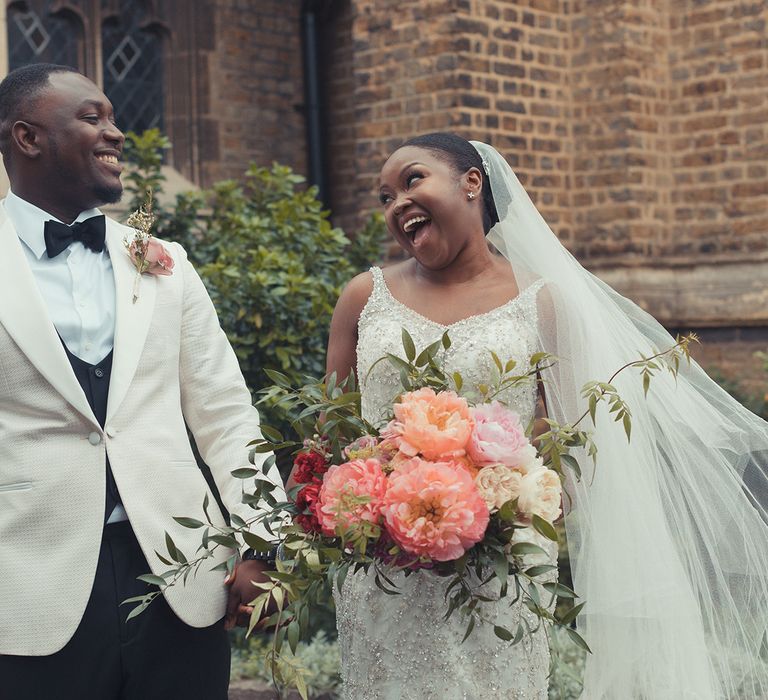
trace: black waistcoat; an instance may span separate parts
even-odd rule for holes
[[[101,427],[105,427],[107,406],[112,365],[113,351],[98,363],[93,365],[75,356],[62,341],[67,356],[92,410]],[[106,497],[105,520],[108,519],[115,507],[121,502],[117,487],[107,457],[106,464],[106,474],[107,480]]]

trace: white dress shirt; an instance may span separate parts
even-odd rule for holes
[[[107,248],[98,253],[87,248],[79,241],[72,242],[61,254],[52,259],[47,256],[44,235],[45,221],[58,219],[9,191],[4,202],[5,209],[21,241],[32,272],[46,305],[55,328],[72,354],[91,364],[98,364],[113,348],[115,324],[115,289],[112,265]],[[101,214],[97,208],[82,212],[77,218],[76,223]]]
[[[56,330],[71,353],[90,364],[97,364],[106,357],[113,348],[115,327],[115,287],[113,270],[108,251],[95,252],[76,240],[54,259],[48,258],[44,237],[45,221],[60,220],[9,191],[3,203],[5,210],[21,241],[28,262]],[[124,509],[118,504],[108,519],[109,523],[127,519]],[[81,212],[75,221],[80,222],[102,213],[97,208]]]

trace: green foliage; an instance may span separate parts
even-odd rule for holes
[[[586,652],[573,641],[565,628],[552,628],[549,638],[551,658],[551,671],[548,696],[550,700],[576,700],[581,696],[586,656]]]
[[[717,367],[709,367],[707,372],[711,378],[715,381],[736,400],[752,412],[768,421],[768,384],[762,395],[756,394],[755,392],[745,389],[741,381],[727,376]],[[764,363],[764,369],[768,379],[768,353],[758,352],[754,356]]]
[[[318,632],[309,643],[299,643],[295,654],[287,653],[282,657],[279,663],[281,675],[286,676],[290,675],[295,667],[300,668],[310,697],[326,693],[334,696],[341,684],[340,671],[340,655],[338,645],[335,641],[330,641],[323,632]],[[270,648],[269,639],[253,636],[248,639],[247,644],[233,650],[232,663],[232,679],[252,679],[260,681],[269,686],[273,685],[272,671],[268,660]]]
[[[126,183],[126,190],[132,195],[128,205],[131,211],[139,209],[146,200],[146,194],[149,190],[155,195],[162,192],[164,179],[161,170],[163,159],[163,153],[170,148],[171,143],[158,129],[154,128],[144,132],[140,135],[132,131],[127,133],[124,148],[124,157],[133,167],[125,174]]]
[[[278,369],[296,384],[304,374],[323,375],[330,320],[335,303],[345,282],[381,257],[384,229],[382,217],[375,217],[351,240],[340,229],[332,226],[314,187],[304,188],[304,178],[285,166],[275,164],[269,169],[251,164],[242,183],[230,180],[217,183],[208,191],[178,195],[175,206],[169,209],[156,206],[156,236],[181,243],[205,282],[250,388],[254,391],[268,383],[264,369]],[[125,155],[137,168],[128,178],[127,188],[136,204],[144,201],[148,186],[156,193],[162,187],[161,154],[169,142],[155,129],[138,136],[130,133]],[[270,406],[266,406],[265,422],[284,425],[286,420]]]

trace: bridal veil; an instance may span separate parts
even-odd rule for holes
[[[584,476],[567,484],[572,502],[566,526],[575,591],[587,602],[577,625],[594,653],[588,656],[583,695],[587,700],[665,700],[725,698],[768,698],[767,630],[768,612],[768,425],[725,393],[695,362],[681,364],[677,378],[666,372],[657,373],[645,398],[639,373],[631,369],[619,375],[613,384],[632,410],[631,442],[603,405],[599,408],[594,437],[598,450],[596,465],[585,455],[578,455]],[[560,359],[548,373],[545,387],[549,416],[560,422],[574,421],[587,407],[580,390],[588,380],[606,381],[622,365],[671,347],[675,341],[655,319],[584,269],[566,250],[542,218],[505,160],[490,145],[472,142],[484,161],[500,220],[489,234],[489,239],[510,262],[521,290],[543,277],[548,293],[540,296],[539,337],[542,348]]]

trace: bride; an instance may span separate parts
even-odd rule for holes
[[[631,443],[609,416],[598,414],[594,437],[599,450],[596,462],[580,457],[583,476],[567,483],[569,511],[566,524],[575,589],[588,602],[577,623],[593,652],[587,659],[583,697],[589,699],[768,698],[768,534],[767,425],[742,408],[693,364],[681,368],[678,379],[659,371],[644,398],[641,378],[625,371],[615,385],[633,411]],[[388,229],[411,258],[383,271],[376,267],[352,280],[336,303],[328,349],[328,371],[344,377],[354,368],[361,384],[363,416],[376,425],[400,390],[398,372],[377,360],[388,352],[401,354],[401,328],[406,328],[420,348],[449,333],[452,344],[443,357],[447,370],[461,372],[466,385],[479,384],[491,377],[491,350],[503,360],[523,362],[540,349],[560,358],[544,379],[544,390],[519,386],[501,398],[526,420],[545,411],[558,422],[572,422],[585,408],[580,389],[587,380],[606,381],[620,366],[675,343],[653,318],[584,270],[556,239],[501,156],[492,147],[439,132],[409,140],[392,154],[381,171],[380,196]],[[397,580],[400,595],[387,595],[363,572],[347,578],[336,604],[345,698],[359,700],[498,698],[546,699],[549,656],[544,633],[513,647],[495,637],[491,625],[482,625],[462,644],[465,626],[457,614],[443,621],[445,581],[426,571]],[[502,600],[485,609],[498,623],[512,628],[527,610]]]

